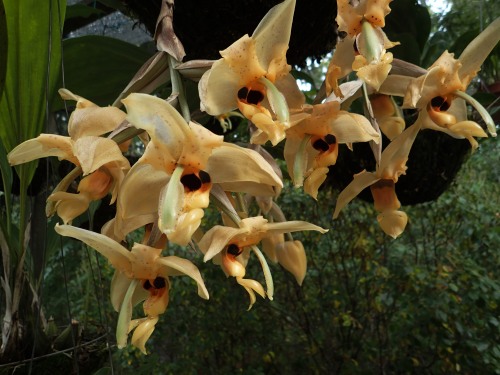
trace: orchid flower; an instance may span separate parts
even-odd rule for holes
[[[135,243],[131,251],[122,246],[117,242],[101,234],[68,225],[56,225],[55,229],[58,234],[77,239],[85,243],[107,258],[116,271],[111,288],[111,299],[113,307],[119,312],[116,334],[118,347],[123,349],[127,344],[128,334],[135,329],[131,340],[132,344],[146,354],[145,344],[153,332],[159,316],[165,312],[169,301],[170,276],[186,275],[192,278],[197,284],[199,296],[205,299],[209,299],[209,295],[198,269],[191,261],[175,256],[161,257],[162,249]],[[132,320],[132,311],[134,306],[144,301],[143,307],[146,317]]]
[[[490,135],[496,137],[495,124],[488,112],[474,99],[465,92],[471,81],[476,75],[484,61],[500,39],[500,18],[492,23],[467,46],[458,59],[455,59],[453,54],[446,51],[428,68],[427,73],[417,78],[413,78],[401,76],[390,76],[382,88],[382,91],[396,95],[404,96],[403,108],[416,108],[420,111],[417,121],[423,129],[431,129],[444,132],[456,138],[467,138],[473,149],[477,148],[478,144],[474,137],[487,137],[486,133],[479,124],[467,120],[466,101],[476,108],[485,122]]]
[[[159,98],[144,94],[132,94],[123,100],[128,112],[128,119],[135,127],[146,130],[151,139],[143,155],[131,169],[124,181],[117,203],[117,215],[115,220],[106,226],[103,232],[120,241],[129,232],[150,223],[157,223],[162,233],[166,234],[169,240],[180,245],[186,245],[191,239],[192,235],[199,226],[204,215],[203,209],[208,207],[210,191],[213,184],[219,184],[224,190],[267,195],[277,194],[275,188],[282,188],[282,182],[265,160],[255,152],[235,145],[223,142],[223,138],[193,122],[187,123],[179,113],[165,101]]]
[[[247,291],[250,297],[250,309],[255,302],[256,298],[255,293],[265,298],[266,294],[261,284],[254,280],[244,278],[246,272],[245,267],[249,254],[250,247],[255,253],[256,246],[263,238],[282,233],[286,233],[307,230],[314,230],[325,234],[328,230],[304,221],[293,221],[274,223],[270,223],[261,216],[242,219],[239,223],[239,227],[220,226],[220,225],[215,226],[205,233],[203,237],[197,244],[204,254],[204,262],[214,258],[215,263],[220,265],[227,276],[235,277],[237,282]],[[273,299],[273,289],[268,286],[267,295],[269,299]]]
[[[390,71],[393,58],[392,53],[385,51],[400,43],[390,42],[382,29],[385,25],[385,17],[390,11],[389,4],[391,0],[360,0],[355,2],[348,0],[337,0],[338,14],[336,20],[338,24],[338,30],[347,34],[344,38],[338,42],[327,72],[326,81],[327,96],[333,91],[339,97],[343,97],[337,81],[352,71],[356,71],[358,77],[376,90],[378,90]]]
[[[125,118],[126,114],[115,107],[100,107],[89,101],[64,89],[59,91],[63,98],[77,101],[76,109],[71,114],[68,125],[69,137],[51,134],[42,134],[36,138],[25,141],[13,149],[8,156],[9,163],[14,166],[44,157],[55,156],[60,160],[67,160],[81,168],[84,176],[78,186],[78,194],[66,193],[69,183],[60,185],[48,198],[49,203],[55,201],[58,215],[63,219],[64,223],[69,223],[75,218],[87,210],[90,202],[94,200],[100,200],[110,192],[112,196],[111,203],[115,202],[120,184],[130,166],[128,161],[123,155],[118,145],[110,139],[99,136],[113,131]],[[48,208],[48,215],[53,214],[52,210]]]
[[[304,191],[316,199],[319,186],[325,181],[329,166],[336,163],[338,152],[338,144],[373,141],[379,144],[380,138],[378,133],[364,116],[340,110],[340,104],[334,100],[323,104],[313,106],[312,115],[288,130],[285,144],[284,155],[290,175],[296,187],[304,185]]]
[[[379,224],[385,233],[394,238],[398,237],[405,229],[408,219],[406,214],[398,209],[402,207],[396,195],[395,187],[400,175],[405,174],[407,168],[406,164],[411,147],[420,129],[419,124],[414,124],[401,133],[397,138],[388,145],[382,153],[380,163],[377,167],[375,172],[371,172],[363,171],[355,175],[353,180],[339,195],[333,217],[337,218],[341,210],[355,197],[365,188],[370,187],[376,210],[380,212],[377,218]]]
[[[289,73],[291,68],[286,61],[286,53],[289,41],[295,5],[295,0],[286,0],[271,9],[259,24],[251,37],[246,34],[226,49],[220,52],[222,58],[214,63],[211,68],[202,77],[199,84],[199,94],[201,101],[201,109],[211,115],[217,116],[239,108],[243,115],[251,121],[266,136],[259,139],[259,144],[269,139],[274,146],[285,137],[285,130],[291,126],[290,112],[286,97],[288,92],[295,96],[299,93],[299,105],[304,102],[304,97],[298,90],[296,82]],[[253,137],[252,143],[258,139]]]

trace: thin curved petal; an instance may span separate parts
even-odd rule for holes
[[[75,238],[85,243],[106,257],[111,264],[117,269],[127,274],[129,274],[131,270],[132,257],[130,252],[125,248],[115,241],[101,234],[68,225],[62,225],[56,224],[55,230],[59,235]]]
[[[328,229],[325,229],[311,223],[303,221],[287,221],[285,222],[281,222],[269,223],[265,224],[265,229],[269,235],[273,235],[281,233],[288,233],[300,231],[311,231],[309,230],[317,231],[323,234],[328,232]]]
[[[336,118],[329,122],[329,126],[331,129],[331,133],[335,135],[338,143],[348,143],[374,141],[376,143],[380,143],[380,137],[366,117],[358,114],[354,114],[342,111]]]
[[[156,317],[149,317],[141,321],[139,325],[135,329],[131,339],[131,344],[139,349],[142,353],[146,355],[147,353],[145,346],[146,343],[154,331],[155,326],[159,319],[157,315]]]
[[[477,72],[490,53],[500,40],[500,18],[497,18],[466,47],[460,56],[459,59],[462,64],[458,74],[459,74],[461,80],[467,85]]]
[[[185,275],[190,277],[197,283],[198,289],[198,295],[203,298],[209,300],[209,294],[205,286],[204,282],[202,278],[199,270],[191,261],[175,256],[168,256],[159,258],[155,261],[160,265],[159,270],[159,274],[164,277],[173,276]]]
[[[277,246],[276,251],[277,258],[280,265],[281,265],[294,276],[298,284],[301,285],[305,277],[307,269],[307,259],[305,251],[303,245],[300,241],[294,240],[296,241],[287,241],[282,243]]]
[[[337,218],[341,210],[365,188],[380,180],[374,173],[364,171],[355,175],[353,180],[338,196],[335,210],[333,216],[334,219]]]
[[[50,195],[46,200],[52,202],[57,202],[56,207],[58,216],[63,220],[64,224],[71,223],[73,219],[74,219],[83,213],[88,209],[91,199],[87,195],[83,194],[76,194],[65,192],[60,191]]]

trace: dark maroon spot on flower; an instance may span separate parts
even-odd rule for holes
[[[438,96],[431,99],[431,105],[432,107],[441,111],[446,111],[449,109],[450,105],[446,100],[446,99],[440,96]]]
[[[229,246],[228,244],[227,251],[228,253],[234,256],[237,256],[241,254],[242,252],[242,250],[235,244],[230,244]]]
[[[338,37],[341,39],[343,39],[347,36],[347,32],[343,31],[339,31],[338,33]]]
[[[353,44],[353,48],[356,55],[359,54],[359,48],[358,50],[356,39]]]
[[[335,136],[331,134],[327,134],[324,138],[325,142],[329,145],[335,144],[336,142],[336,138]]]
[[[194,174],[188,174],[183,176],[182,176],[180,180],[183,186],[189,191],[195,191],[201,188],[202,184],[202,182],[199,177]]]
[[[329,145],[326,141],[322,139],[317,139],[319,140],[314,141],[312,145],[314,149],[325,152],[329,149]]]
[[[152,286],[149,280],[146,280],[143,285],[143,288],[146,290],[148,290],[152,288]]]
[[[161,289],[165,287],[166,285],[166,280],[162,277],[156,277],[154,281],[153,282],[154,287],[157,289]]]
[[[240,100],[245,100],[247,97],[248,93],[248,89],[246,87],[243,87],[238,91],[237,95]]]
[[[211,182],[211,178],[209,174],[207,172],[200,170],[199,174],[199,178],[200,178],[202,184],[206,183],[210,183]]]
[[[250,90],[247,97],[247,102],[250,104],[258,105],[264,98],[264,94],[259,91],[255,90]]]

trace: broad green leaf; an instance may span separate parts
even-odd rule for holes
[[[0,97],[1,97],[3,90],[5,82],[6,71],[7,55],[5,52],[7,51],[7,39],[6,18],[5,11],[3,1],[0,1]]]
[[[60,71],[61,55],[61,33],[66,4],[64,0],[48,0],[44,1],[28,0],[4,0],[3,4],[5,12],[5,23],[7,31],[7,43],[0,44],[0,56],[6,55],[6,65],[5,86],[0,98],[0,136],[7,152],[25,140],[38,136],[42,131],[46,122],[46,108],[52,97],[55,90],[55,84]],[[22,185],[30,182],[36,164],[18,167]]]
[[[74,93],[102,106],[111,105],[147,59],[151,58],[151,53],[137,46],[117,39],[100,36],[83,36],[65,40],[63,44],[64,54],[65,87]],[[63,108],[62,101],[58,100],[54,105],[54,110]]]

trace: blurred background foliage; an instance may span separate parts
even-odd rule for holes
[[[109,284],[113,270],[102,257],[80,243],[61,239],[52,230],[55,221],[48,223],[43,264],[29,253],[24,272],[42,275],[39,296],[46,325],[42,332],[34,332],[26,349],[27,358],[14,364],[2,361],[0,374],[55,374],[64,373],[93,374],[289,374],[293,373],[330,374],[404,373],[425,374],[500,374],[500,280],[498,276],[500,233],[500,169],[498,165],[498,143],[494,138],[481,141],[479,150],[466,161],[449,189],[435,201],[405,208],[411,220],[403,236],[393,242],[378,229],[372,204],[357,200],[351,203],[337,221],[331,219],[338,190],[321,191],[317,202],[287,185],[278,202],[289,220],[306,220],[331,229],[327,235],[305,234],[295,236],[303,241],[308,257],[308,273],[301,288],[292,276],[278,265],[272,266],[276,289],[274,301],[259,300],[249,312],[247,296],[232,278],[226,279],[219,267],[201,262],[199,254],[188,248],[174,250],[199,266],[211,295],[209,302],[198,298],[193,284],[185,278],[174,278],[172,282],[170,305],[147,345],[150,354],[146,357],[133,348],[118,350],[113,340],[117,316],[109,303]],[[387,33],[391,39],[403,41],[404,47],[394,50],[396,56],[427,68],[446,49],[459,54],[471,39],[500,14],[494,1],[451,0],[443,13],[430,12],[413,0],[396,0],[391,5],[393,11],[387,22]],[[65,85],[73,91],[101,105],[111,104],[140,66],[152,53],[150,42],[140,46],[101,36],[82,36],[63,40]],[[500,54],[498,45],[482,70],[473,88],[476,96],[497,115]],[[311,99],[316,94],[329,60],[310,59],[308,65],[295,71]],[[66,20],[97,16],[108,9],[128,10],[117,1],[108,0],[67,7]],[[88,214],[73,224],[99,229],[103,209],[108,203],[91,207]],[[49,191],[66,166],[52,162],[53,175],[34,180],[34,189]],[[59,111],[56,128],[63,134],[67,115],[62,102],[55,101],[52,108]],[[249,265],[247,273],[258,280],[263,278],[257,262]],[[214,224],[218,220],[217,212],[208,210],[206,217]],[[240,140],[243,126],[228,137]],[[37,199],[32,198],[33,211]]]

